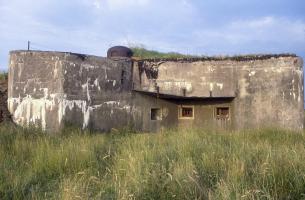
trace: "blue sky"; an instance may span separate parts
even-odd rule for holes
[[[171,0],[57,0],[0,0],[0,70],[7,70],[8,54],[10,50],[26,49],[28,39],[33,42],[33,49],[75,52],[105,56],[108,48],[114,45],[140,45],[150,49],[162,51],[173,51],[190,54],[207,55],[228,55],[258,53],[284,53],[288,52],[295,53],[305,58],[305,0],[299,0]]]

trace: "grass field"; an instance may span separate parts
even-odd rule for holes
[[[199,130],[166,131],[161,134],[136,134],[125,131],[113,134],[104,134],[92,133],[72,128],[65,129],[60,136],[50,136],[35,130],[24,130],[12,126],[2,125],[0,129],[0,199],[305,199],[305,134],[272,129],[240,132],[218,132]]]

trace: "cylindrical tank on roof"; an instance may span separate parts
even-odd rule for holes
[[[111,47],[107,52],[107,58],[121,57],[125,57],[129,58],[132,57],[133,53],[131,49],[127,47],[123,46],[113,46],[115,47]]]

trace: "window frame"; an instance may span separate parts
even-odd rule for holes
[[[179,105],[178,108],[178,119],[182,119],[191,120],[195,119],[195,106],[193,105]],[[185,108],[191,108],[192,110],[192,117],[186,117],[182,116],[182,109]]]
[[[218,106],[216,107],[215,108],[215,113],[214,111],[215,119],[225,119],[229,120],[230,118],[231,108],[228,106]],[[224,115],[218,115],[217,113],[218,109],[223,109],[224,108],[228,109],[228,112],[227,117],[224,117]]]
[[[162,121],[163,119],[163,113],[162,108],[154,107],[153,106],[150,110],[150,120],[153,121]],[[160,111],[161,116],[160,117],[162,118],[158,119],[158,116],[156,119],[152,119],[152,112],[153,110],[157,110],[157,112]]]

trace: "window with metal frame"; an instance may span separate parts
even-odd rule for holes
[[[216,118],[228,119],[229,117],[230,111],[229,107],[217,107],[215,112],[216,116]]]
[[[187,106],[181,105],[183,106],[179,106],[178,112],[179,116],[178,115],[179,119],[194,119],[194,106]]]

